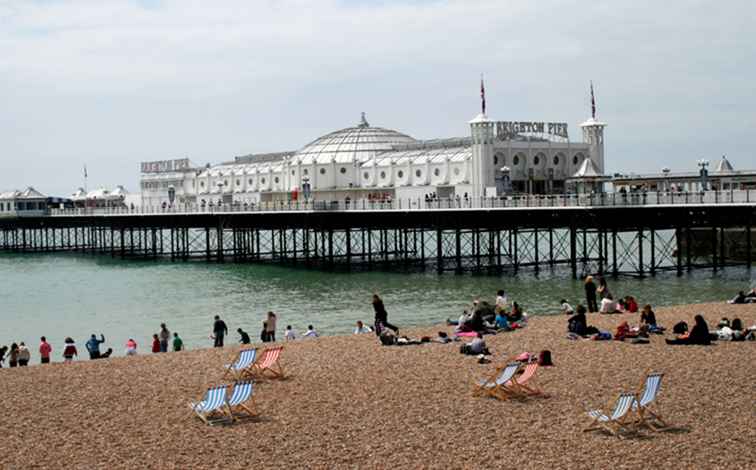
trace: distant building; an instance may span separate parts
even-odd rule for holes
[[[34,189],[33,187],[29,187],[23,191],[13,191],[0,193],[0,216],[42,215],[46,212],[48,205],[48,197]]]
[[[722,191],[756,189],[756,170],[735,170],[727,158],[723,156],[712,172],[708,170],[709,162],[704,160],[698,161],[699,171],[679,172],[672,172],[664,168],[661,173],[639,175],[633,174],[625,175],[617,174],[611,180],[616,190],[678,192],[696,192],[704,190],[711,190]]]

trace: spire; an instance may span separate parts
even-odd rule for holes
[[[363,112],[361,114],[360,124],[359,122],[358,127],[362,128],[366,128],[369,127],[369,124],[367,120],[366,119],[366,114],[367,113]]]
[[[485,91],[483,74],[481,73],[480,87],[481,101],[481,112],[484,117],[486,114],[486,108]]]
[[[591,113],[592,119],[596,120],[596,105],[594,92],[593,85],[592,81],[590,81],[590,85],[591,103]]]

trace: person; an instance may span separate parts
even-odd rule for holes
[[[13,368],[18,366],[18,356],[19,352],[18,349],[18,344],[14,342],[11,345],[9,353],[8,358],[9,367]]]
[[[618,313],[617,305],[613,298],[611,294],[601,299],[601,305],[599,313],[607,314]]]
[[[388,328],[394,331],[395,334],[398,334],[398,328],[390,323],[388,321],[387,315],[388,315],[383,302],[379,295],[375,293],[372,298],[372,305],[374,309],[375,313],[375,331],[377,335],[380,335],[380,331],[384,328]]]
[[[285,340],[288,341],[292,341],[296,339],[295,333],[293,330],[291,325],[287,325],[286,327],[285,334]]]
[[[228,329],[224,321],[220,319],[220,315],[215,315],[214,320],[213,330],[214,338],[214,347],[223,347],[224,340],[224,336],[228,333]]]
[[[22,367],[24,366],[28,366],[29,361],[31,357],[30,352],[24,342],[20,342],[18,349],[18,365]]]
[[[8,350],[8,348],[7,346],[4,346],[0,347],[0,368],[2,368],[2,365],[5,359],[5,355]]]
[[[100,356],[99,344],[106,342],[103,334],[101,334],[101,338],[98,340],[95,334],[92,334],[89,340],[84,344],[89,353],[91,359],[98,359]]]
[[[372,331],[371,327],[365,326],[361,320],[356,321],[356,328],[355,326],[354,334],[359,334],[368,333],[372,332]]]
[[[632,296],[626,296],[625,299],[625,310],[630,313],[637,313],[638,309],[638,305],[634,297]]]
[[[315,338],[319,336],[317,332],[314,329],[313,325],[308,325],[308,329],[307,330],[303,335],[303,337],[308,338]]]
[[[743,326],[741,319],[736,317],[732,321],[730,327],[732,331],[732,341],[740,341],[745,339],[746,332]]]
[[[244,344],[250,344],[251,340],[249,334],[245,332],[242,328],[237,328],[237,332],[240,336],[239,343]]]
[[[563,314],[570,315],[574,314],[574,311],[572,307],[567,301],[566,299],[562,299],[560,302],[561,306],[561,313]]]
[[[576,310],[576,314],[572,316],[568,319],[568,332],[583,336],[587,334],[587,329],[586,308],[578,303]]]
[[[268,341],[271,342],[275,342],[276,320],[277,318],[274,312],[270,311],[267,314],[267,324],[266,328]]]
[[[641,325],[646,325],[649,327],[656,327],[657,325],[655,315],[650,304],[646,304],[643,308],[641,314]]]
[[[585,279],[584,286],[586,297],[587,304],[587,308],[589,313],[593,313],[598,312],[597,299],[597,289],[595,284],[593,281],[593,277],[589,275]]]
[[[40,339],[39,351],[40,353],[40,364],[50,364],[50,355],[52,351],[51,345],[46,341],[46,337],[42,336]]]
[[[64,352],[63,350],[64,363],[68,363],[72,362],[73,358],[79,355],[73,339],[67,336],[64,341]]]
[[[173,332],[173,351],[176,352],[180,351],[184,349],[183,341],[182,340],[177,332]]]
[[[267,321],[263,321],[263,324],[260,335],[260,338],[262,342],[268,342],[269,340],[269,335],[267,325]]]
[[[495,307],[500,307],[506,311],[506,310],[508,303],[508,298],[504,290],[501,289],[497,291],[497,294],[495,303]]]
[[[608,288],[608,286],[605,278],[603,277],[599,277],[599,285],[597,289],[597,294],[603,299],[609,297],[611,294]]]
[[[102,353],[99,358],[109,358],[112,354],[113,350],[112,348],[108,348],[105,353]]]
[[[509,320],[504,310],[497,306],[496,311],[497,309],[495,320],[495,327],[502,330],[510,330]]]
[[[522,319],[523,317],[523,312],[520,306],[517,302],[513,302],[512,312],[509,316],[509,321],[512,322],[516,322]]]
[[[169,331],[167,328],[165,322],[160,324],[161,329],[159,333],[160,347],[160,352],[168,352],[168,347],[169,341],[171,336]]]
[[[132,356],[137,354],[137,345],[136,341],[131,338],[130,337],[126,344],[126,352],[125,352],[127,356]]]
[[[623,321],[617,328],[613,339],[620,341],[624,341],[625,338],[629,337],[631,332],[630,327],[627,321]]]
[[[478,331],[477,335],[470,343],[466,344],[465,353],[472,355],[487,354],[488,352],[482,333]]]
[[[746,302],[746,296],[744,292],[745,291],[740,291],[734,298],[728,301],[728,303],[733,304],[745,304]]]
[[[152,353],[160,353],[161,351],[160,340],[158,334],[153,334],[152,349]]]
[[[695,324],[690,332],[672,340],[670,339],[666,339],[666,343],[672,345],[707,345],[711,344],[711,340],[708,325],[701,314],[694,316]]]

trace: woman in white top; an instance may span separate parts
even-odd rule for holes
[[[369,327],[364,325],[362,321],[358,320],[356,323],[356,327],[354,331],[354,334],[358,334],[369,333],[373,330]]]

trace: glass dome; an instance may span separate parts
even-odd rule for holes
[[[310,164],[314,163],[325,164],[333,162],[340,163],[365,162],[378,153],[392,149],[394,145],[417,142],[412,137],[393,130],[377,127],[371,127],[366,120],[363,112],[360,124],[356,126],[343,129],[330,133],[319,138],[304,147],[294,155],[295,161],[301,159],[301,164]]]

